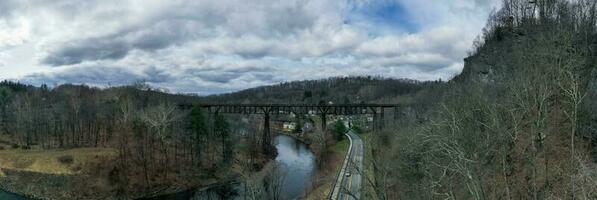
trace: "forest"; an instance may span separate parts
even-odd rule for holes
[[[258,102],[274,103],[279,102],[302,103],[310,104],[336,102],[347,103],[362,102],[391,102],[398,103],[411,101],[414,94],[423,88],[442,85],[440,81],[430,82],[390,79],[378,77],[338,77],[323,80],[291,82],[251,89],[229,94],[208,96],[193,96],[166,93],[140,82],[127,86],[97,88],[84,85],[33,86],[11,81],[0,81],[0,160],[4,155],[8,164],[3,171],[17,174],[11,178],[2,179],[4,185],[17,187],[8,189],[35,193],[61,199],[115,197],[137,198],[165,193],[204,184],[237,180],[239,175],[248,176],[259,171],[270,159],[271,154],[262,148],[263,119],[259,116],[217,115],[205,112],[198,106],[189,108],[185,105],[199,105],[203,103],[234,103],[241,99],[243,103]],[[60,166],[67,165],[67,170],[40,170],[43,174],[24,175],[17,169],[36,170],[36,164],[14,155],[1,154],[3,149],[19,152],[55,152],[70,151],[75,153],[57,153]],[[312,139],[322,144],[341,139],[341,131],[332,132],[343,124],[335,123],[328,134]],[[71,176],[62,184],[56,184],[56,178],[48,177],[46,173],[53,174],[57,171],[64,171],[75,174],[82,173],[90,176]],[[37,190],[47,191],[30,191],[22,184],[28,180],[40,181],[35,178],[43,177]],[[60,193],[48,192],[45,188],[69,188]],[[318,162],[322,162],[319,157],[324,157],[326,144],[318,150]],[[81,187],[90,180],[96,180],[99,184],[88,187]],[[97,153],[90,156],[76,156],[80,151]],[[360,91],[358,97],[351,95],[351,91]]]
[[[103,192],[107,195],[139,197],[158,190],[175,186],[183,187],[195,184],[192,180],[198,176],[222,176],[231,165],[234,144],[238,140],[232,138],[233,128],[222,115],[208,116],[198,107],[188,110],[180,109],[178,104],[196,101],[196,97],[168,94],[156,91],[141,83],[132,86],[116,87],[104,89],[73,85],[61,85],[51,89],[46,86],[35,87],[13,82],[5,81],[0,84],[0,139],[1,149],[45,150],[44,151],[87,148],[116,150],[117,156],[101,155],[92,162],[79,164],[90,166],[74,166],[69,170],[91,174],[93,178],[109,177],[109,184],[103,185],[103,189],[91,188],[89,192],[82,195],[96,195]],[[74,185],[87,182],[84,177],[75,177],[67,181],[73,191],[81,189]],[[74,157],[70,155],[59,158],[60,162],[72,164]],[[73,195],[65,185],[56,184],[55,188],[65,188],[65,195]],[[19,167],[27,168],[31,163]],[[68,196],[64,197],[53,198],[74,198]]]
[[[262,118],[254,116],[214,115],[203,110],[198,106],[187,108],[179,105],[198,105],[205,103],[296,103],[311,104],[384,103],[401,105],[396,117],[384,119],[384,129],[362,134],[365,139],[365,167],[357,172],[363,175],[363,199],[597,199],[597,0],[502,0],[503,8],[492,13],[481,35],[476,39],[464,64],[463,72],[450,80],[422,81],[365,76],[361,77],[333,77],[326,79],[287,82],[230,93],[206,96],[195,96],[167,93],[140,82],[126,86],[99,88],[82,85],[33,86],[11,81],[0,82],[0,183],[4,190],[19,191],[31,190],[40,195],[60,199],[142,198],[201,185],[242,179],[252,186],[253,175],[264,167],[271,158],[261,147]],[[45,169],[26,159],[19,159],[20,152],[46,152],[58,157],[56,169]],[[327,138],[342,140],[343,123],[334,123],[329,131],[320,135],[323,149],[327,148]],[[267,187],[251,190],[254,199],[270,199],[278,186],[272,184]],[[37,189],[23,186],[27,182],[37,182],[41,186]],[[45,171],[65,176],[41,176]],[[267,177],[270,184],[279,181],[274,177]],[[23,173],[13,168],[29,170]]]
[[[401,118],[392,122],[381,134],[374,134],[368,144],[373,148],[369,154],[369,169],[375,171],[367,177],[369,185],[368,199],[597,199],[597,193],[597,50],[597,2],[589,0],[572,1],[556,0],[504,0],[502,9],[493,13],[465,63],[462,74],[449,81],[442,90],[424,88],[416,98],[437,100],[430,103],[408,106],[402,110]]]

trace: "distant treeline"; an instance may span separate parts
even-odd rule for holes
[[[276,85],[258,87],[232,93],[208,96],[201,100],[208,102],[245,103],[256,103],[260,102],[277,103],[307,103],[311,104],[328,103],[332,102],[336,104],[351,103],[375,102],[396,103],[402,103],[400,98],[409,95],[413,95],[423,88],[434,85],[440,85],[442,81],[419,81],[407,79],[397,79],[367,76],[367,77],[358,76],[356,77],[332,77],[327,79],[298,81],[281,83]]]

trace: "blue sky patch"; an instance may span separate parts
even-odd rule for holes
[[[374,26],[375,30],[369,29],[375,34],[378,32],[406,32],[411,33],[418,32],[419,28],[418,24],[415,23],[403,5],[399,2],[395,0],[378,0],[369,2],[359,5],[355,4],[347,18],[345,23],[350,24],[370,24]]]

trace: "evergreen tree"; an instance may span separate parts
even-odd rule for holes
[[[222,156],[224,163],[228,163],[232,160],[232,156],[233,148],[232,144],[230,131],[230,127],[224,116],[220,114],[216,114],[215,119],[215,128],[216,134],[220,137],[222,145]]]
[[[199,165],[202,158],[201,151],[202,151],[202,147],[204,140],[208,133],[208,130],[203,111],[199,106],[194,106],[191,111],[190,115],[191,119],[191,129],[194,136],[195,151],[196,151],[198,163]]]
[[[347,130],[347,129],[343,122],[341,121],[336,121],[335,125],[334,126],[334,135],[337,141],[341,140],[344,134]]]

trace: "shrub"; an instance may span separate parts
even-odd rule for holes
[[[13,144],[10,146],[14,149],[17,149],[21,146],[17,144]]]
[[[58,161],[63,164],[72,164],[74,161],[74,157],[71,155],[63,155],[58,157]]]
[[[71,169],[72,171],[77,172],[81,171],[82,170],[82,166],[80,165],[74,165],[76,166],[72,166]]]
[[[357,134],[361,134],[363,133],[363,129],[359,126],[358,125],[354,125],[350,128],[353,129]]]
[[[0,146],[0,150],[5,150],[5,147],[4,146]]]
[[[33,164],[33,160],[29,159],[18,159],[14,161],[14,167],[19,169],[23,169],[28,167],[32,165]]]
[[[20,149],[27,150],[31,149],[31,147],[27,145],[25,145],[20,147],[22,148]]]
[[[337,121],[334,126],[334,131],[333,129],[335,136],[336,140],[341,141],[345,133],[347,130],[346,125],[345,127],[344,122],[340,121]]]

